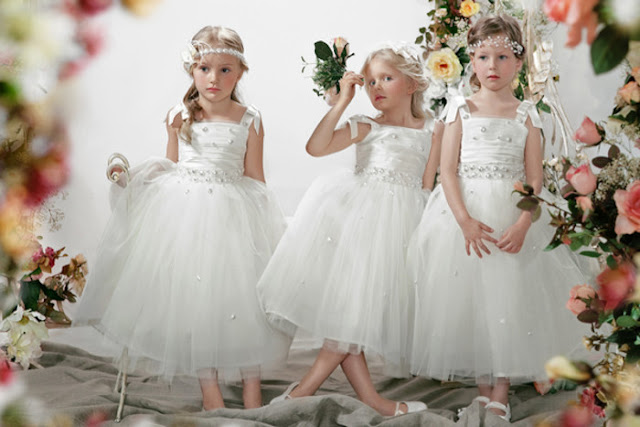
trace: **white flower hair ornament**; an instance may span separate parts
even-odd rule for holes
[[[184,69],[189,74],[191,70],[191,66],[195,63],[197,59],[201,58],[206,55],[213,54],[225,54],[232,55],[238,58],[242,63],[246,65],[246,61],[243,53],[235,49],[227,48],[212,48],[211,46],[204,42],[196,40],[192,40],[187,45],[187,47],[181,54]]]
[[[386,42],[380,46],[377,50],[388,49],[392,50],[396,54],[401,56],[407,60],[421,64],[423,63],[421,50],[414,44],[410,44],[401,40],[396,42]]]

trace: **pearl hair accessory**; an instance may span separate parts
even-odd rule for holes
[[[522,54],[524,47],[517,42],[512,40],[506,36],[489,36],[485,39],[469,45],[469,51],[472,53],[478,48],[482,46],[503,47],[511,50],[516,54]]]
[[[227,48],[213,48],[206,43],[198,40],[195,40],[188,43],[187,49],[181,53],[184,70],[189,73],[191,66],[195,63],[197,58],[201,58],[206,55],[213,54],[227,54],[235,56],[243,63],[247,64],[243,53],[235,49]]]

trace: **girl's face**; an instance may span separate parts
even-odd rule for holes
[[[242,76],[243,72],[239,59],[233,55],[225,54],[210,54],[204,56],[196,65],[192,72],[196,89],[199,94],[199,102],[204,103],[216,103],[228,99]]]
[[[371,102],[376,109],[383,112],[387,110],[402,106],[411,105],[411,98],[416,89],[416,83],[406,76],[393,66],[383,59],[375,56],[368,65],[365,75],[365,83]]]
[[[511,48],[501,43],[497,46],[488,43],[484,43],[479,47],[477,47],[471,59],[473,69],[479,80],[482,87],[494,91],[498,91],[507,87],[511,91],[511,84],[516,74],[520,69],[523,61],[517,58]],[[505,37],[503,33],[493,36],[501,38]]]

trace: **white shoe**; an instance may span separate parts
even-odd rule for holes
[[[483,396],[476,396],[472,401],[470,405],[458,409],[457,414],[458,418],[461,418],[469,407],[475,402],[479,402],[484,404],[486,408],[486,406],[490,401],[491,400],[487,397]]]
[[[505,415],[501,415],[495,414],[499,417],[506,421],[510,422],[511,418],[511,413],[510,406],[509,404],[505,405],[501,403],[496,401],[493,401],[488,403],[485,407],[485,409],[497,409],[505,412]]]
[[[427,405],[420,401],[408,401],[404,402],[397,402],[394,414],[394,416],[403,415],[407,413],[412,413],[427,410]],[[407,412],[402,411],[399,406],[404,403],[407,407]]]
[[[295,387],[299,385],[299,381],[296,381],[288,386],[284,393],[274,398],[270,401],[269,405],[280,402],[290,399],[293,399],[288,395],[292,392]]]

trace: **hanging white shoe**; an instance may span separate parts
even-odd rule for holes
[[[397,402],[394,414],[394,416],[403,415],[409,413],[419,412],[420,411],[427,410],[427,405],[420,401],[407,401],[405,402]],[[407,407],[407,411],[405,412],[401,410],[400,405],[404,403]]]
[[[483,396],[476,396],[468,406],[464,407],[458,409],[457,414],[458,418],[461,418],[469,407],[476,401],[482,403],[486,406],[490,401],[491,400],[487,397]]]
[[[288,386],[284,393],[274,398],[270,401],[269,405],[287,400],[288,399],[292,399],[289,395],[293,390],[295,387],[299,385],[299,381],[296,381]]]
[[[511,418],[511,413],[510,406],[509,404],[505,405],[501,403],[496,401],[493,401],[488,403],[485,407],[485,409],[497,409],[505,412],[505,414],[503,415],[495,414],[499,417],[506,421],[510,422]]]

